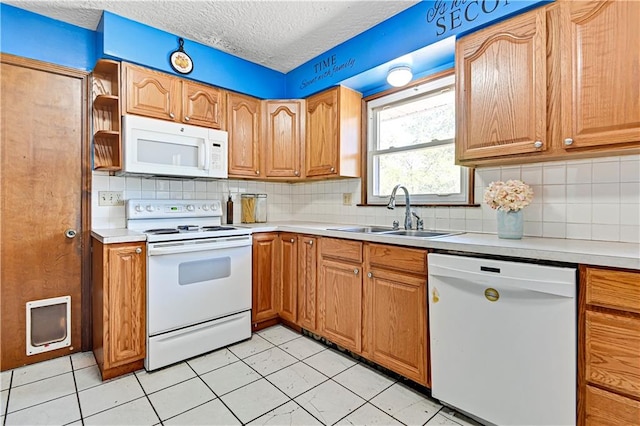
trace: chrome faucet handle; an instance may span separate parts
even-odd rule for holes
[[[399,228],[399,221],[395,220],[393,222],[393,228],[394,230],[398,230]]]
[[[417,214],[413,209],[411,212],[412,216],[413,216],[417,219],[416,224],[416,229],[419,230],[423,230],[424,228],[424,222]]]

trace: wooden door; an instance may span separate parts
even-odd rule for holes
[[[88,260],[88,206],[83,195],[83,187],[88,188],[87,130],[86,125],[88,86],[86,73],[3,54],[1,69],[1,178],[0,195],[2,210],[0,221],[1,267],[1,371],[68,354],[81,349],[82,318],[82,290],[83,268],[90,264],[82,261],[84,253]],[[26,356],[26,302],[66,295],[71,295],[71,346],[31,356]],[[75,238],[66,238],[66,230],[75,230]]]
[[[229,133],[229,156],[228,173],[230,177],[236,176],[243,177],[260,177],[260,171],[259,167],[260,163],[259,153],[260,133],[260,102],[258,99],[234,93],[228,93],[227,100],[227,130]]]
[[[307,177],[337,174],[338,160],[338,130],[339,126],[338,117],[338,89],[330,89],[307,99],[306,126],[305,171]]]
[[[252,273],[253,277],[252,306],[252,321],[254,324],[271,319],[277,318],[279,309],[279,261],[278,238],[277,233],[260,233],[253,236],[253,244],[252,248],[253,266]]]
[[[105,356],[104,368],[108,369],[139,360],[144,358],[146,345],[145,337],[146,333],[146,257],[144,244],[120,244],[107,247],[107,261],[108,287],[103,290],[108,296],[104,306],[104,320],[106,324],[104,348],[109,355]]]
[[[298,236],[295,234],[284,233],[280,235],[280,243],[281,267],[280,294],[281,300],[279,313],[280,317],[291,322],[296,323],[297,319],[298,294],[297,296],[298,284]]]
[[[568,1],[559,3],[561,15],[560,49],[562,61],[561,83],[562,103],[562,145],[569,150],[618,144],[638,146],[640,141],[640,56],[640,40],[638,25],[640,17],[640,1],[611,0],[607,1]]]
[[[271,100],[263,102],[264,126],[265,135],[263,147],[264,171],[266,177],[295,178],[301,177],[301,157],[304,133],[303,127],[304,101],[300,100],[284,101]]]
[[[221,128],[224,114],[223,101],[223,91],[217,88],[200,84],[186,80],[182,80],[182,121],[185,123],[217,129]]]
[[[144,68],[125,63],[123,67],[123,74],[124,95],[127,113],[135,114],[172,121],[179,121],[181,116],[180,87],[180,79],[176,77]]]
[[[545,10],[541,8],[492,26],[463,38],[456,43],[456,124],[456,159],[461,162],[515,154],[532,153],[546,150],[549,144],[546,138],[546,33]]]
[[[317,283],[317,238],[309,236],[300,236],[299,252],[298,301],[298,324],[305,329],[312,331],[316,330]]]
[[[319,333],[331,341],[353,352],[360,353],[362,346],[362,291],[361,264],[345,263],[322,259],[320,263],[320,271],[318,285],[319,319]]]
[[[427,317],[426,294],[426,278],[422,277],[377,269],[370,269],[364,284],[364,301],[366,322],[364,325],[367,356],[373,361],[426,386],[427,376]]]

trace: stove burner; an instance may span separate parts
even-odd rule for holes
[[[199,226],[195,225],[181,225],[177,226],[177,228],[182,231],[195,231],[199,230]]]
[[[223,226],[203,226],[202,229],[204,231],[220,231],[231,230],[235,230],[238,228],[233,227]]]
[[[152,229],[143,231],[144,233],[155,234],[153,235],[168,234],[176,234],[180,232],[176,229],[172,228],[160,228],[158,229]]]

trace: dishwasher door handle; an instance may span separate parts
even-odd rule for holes
[[[504,276],[486,273],[482,273],[448,267],[435,264],[428,264],[429,276],[436,276],[444,279],[449,278],[455,278],[466,282],[473,286],[490,287],[505,289],[531,291],[568,298],[575,298],[575,284],[558,281],[548,281],[531,279],[527,279],[522,277]]]

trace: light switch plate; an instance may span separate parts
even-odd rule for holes
[[[351,205],[352,203],[352,193],[343,193],[343,205]]]
[[[99,203],[100,206],[124,206],[123,192],[121,191],[98,191]]]

